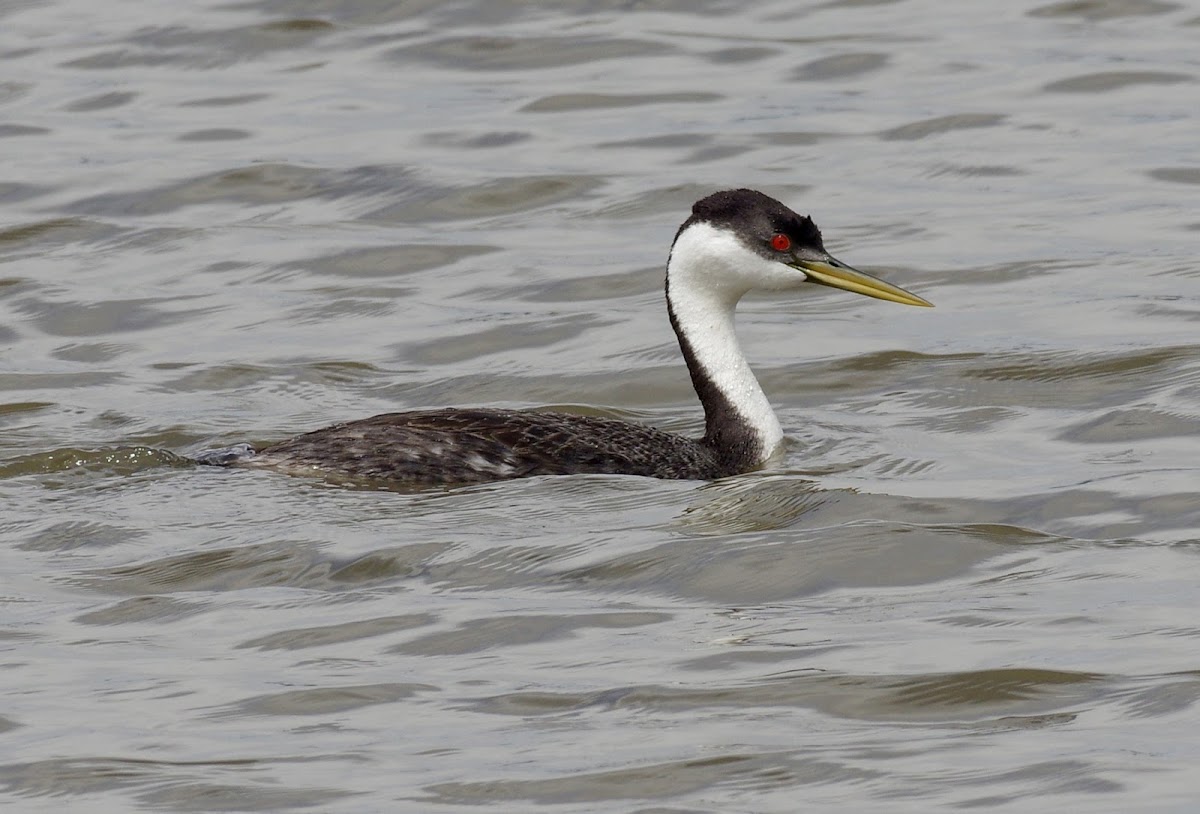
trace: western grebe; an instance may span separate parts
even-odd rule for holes
[[[676,235],[665,267],[667,311],[705,414],[706,433],[699,440],[620,420],[570,414],[479,408],[452,408],[390,413],[319,429],[254,451],[247,444],[201,454],[196,460],[208,464],[271,469],[288,473],[413,484],[468,483],[542,475],[605,473],[684,479],[713,479],[749,471],[765,463],[781,443],[784,432],[741,350],[733,327],[736,303],[750,290],[785,291],[816,283],[902,304],[932,306],[921,297],[844,265],[826,253],[817,225],[767,195],[750,189],[720,191],[698,201]]]

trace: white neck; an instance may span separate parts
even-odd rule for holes
[[[673,248],[667,269],[668,304],[698,392],[706,411],[707,429],[706,442],[738,434],[721,426],[737,422],[757,440],[756,463],[762,463],[777,449],[783,438],[782,429],[772,408],[741,350],[735,330],[734,312],[738,301],[754,284],[749,277],[760,260],[741,245],[734,236],[703,223],[691,225],[680,234]]]

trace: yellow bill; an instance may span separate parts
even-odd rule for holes
[[[932,303],[899,287],[848,266],[827,255],[821,259],[798,259],[793,266],[803,271],[811,282],[820,284],[880,299],[913,306],[933,307]]]

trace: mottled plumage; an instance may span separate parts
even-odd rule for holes
[[[320,474],[329,472],[334,461],[336,473],[344,477],[412,483],[467,483],[542,475],[590,473],[629,474],[665,478],[712,479],[728,473],[714,453],[700,442],[645,426],[614,419],[559,413],[488,409],[447,409],[384,414],[307,433],[266,448],[238,462],[241,466],[269,468],[296,474]]]

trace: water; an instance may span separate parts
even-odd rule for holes
[[[1197,149],[1200,7],[1152,0],[977,5],[940,2],[486,2],[158,4],[64,0],[0,7],[0,341],[0,665],[0,798],[11,811],[386,811],[727,812],[997,810],[1192,811],[1196,803],[1200,565]],[[671,236],[697,196],[734,184],[760,188],[815,216],[834,255],[930,298],[937,309],[908,309],[824,290],[744,303],[739,332],[792,441],[779,467],[712,484],[603,477],[544,479],[403,494],[188,465],[180,456],[207,447],[273,438],[390,409],[458,404],[568,406],[696,433],[702,421],[661,306],[662,269]]]

